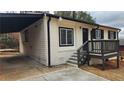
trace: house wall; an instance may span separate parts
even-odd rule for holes
[[[61,64],[66,63],[66,62],[73,53],[82,45],[83,40],[82,34],[82,28],[88,28],[89,30],[89,41],[90,39],[90,35],[92,28],[97,28],[94,26],[82,23],[66,20],[62,19],[62,21],[59,20],[55,18],[51,18],[50,25],[50,38],[51,60],[51,65],[57,65]],[[48,46],[47,29],[47,25],[48,17],[44,17],[44,18],[36,22],[30,26],[20,32],[20,52],[23,53],[23,54],[31,57],[39,62],[41,62],[43,64],[48,65]],[[63,27],[72,28],[74,29],[74,46],[62,47],[59,46],[59,27]],[[100,29],[104,30],[104,39],[108,40],[108,30],[112,30],[113,32],[113,29],[103,28],[105,27],[100,27]],[[28,42],[25,42],[24,37],[24,31],[25,31],[27,30],[29,31],[29,35]]]
[[[49,64],[48,63],[48,53],[47,49],[48,51],[47,42],[47,33],[46,29],[47,30],[46,28],[47,24],[46,26],[47,19],[46,21],[44,17],[43,19],[41,19],[36,22],[20,32],[20,52],[27,56],[30,56],[31,57],[37,61],[45,65]],[[28,30],[26,31],[28,31],[28,42],[25,42],[24,35],[24,31]]]
[[[107,40],[108,40],[108,31],[112,31],[117,32],[117,30],[108,28],[102,27],[100,27],[98,28],[104,30],[104,39]],[[117,38],[117,33],[116,35],[116,40]]]
[[[62,19],[61,21],[57,19],[53,18],[51,19],[50,28],[50,33],[51,37],[50,35],[51,45],[51,65],[56,65],[65,63],[74,52],[76,52],[76,51],[82,44],[83,41],[82,37],[83,39],[82,34],[83,36],[82,32],[82,28],[88,28],[89,30],[89,41],[90,39],[90,35],[92,28],[96,28],[96,27],[91,25],[77,22],[66,20]],[[60,47],[59,44],[59,27],[62,27],[73,28],[74,32],[74,46],[70,46]],[[114,31],[113,29],[103,28],[105,27],[100,27],[100,29],[104,30],[104,39],[106,39],[107,41],[108,37],[108,30],[110,30]]]

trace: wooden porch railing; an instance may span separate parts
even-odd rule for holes
[[[78,66],[85,64],[87,62],[89,66],[89,63],[90,57],[94,57],[92,56],[99,58],[101,58],[103,61],[103,71],[104,69],[104,65],[105,59],[115,56],[117,56],[117,69],[119,66],[119,40],[93,40],[89,41],[86,41],[77,51]],[[95,54],[99,54],[100,55],[95,55]],[[108,54],[107,56],[104,54]]]
[[[93,41],[88,41],[89,51],[91,53],[101,54],[105,54],[115,52],[119,52],[119,40],[91,40]]]

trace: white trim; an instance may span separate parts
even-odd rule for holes
[[[59,43],[60,41],[60,46],[73,46],[74,44],[74,36],[71,37],[72,39],[71,38],[72,44],[68,44],[68,38],[67,40],[68,36],[67,37],[68,32],[67,34],[68,30],[72,32],[73,34],[71,35],[74,35],[74,30],[70,28],[71,29],[67,28],[62,27],[64,28],[59,27],[61,28],[59,29],[60,31],[59,33],[60,39]],[[62,44],[61,39],[61,32],[63,29],[67,32],[65,32],[66,34],[66,42],[65,43],[67,44]]]

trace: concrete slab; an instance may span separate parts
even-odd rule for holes
[[[56,71],[63,69],[65,69],[72,66],[65,64],[57,66],[54,66],[50,68],[43,65],[36,61],[31,58],[24,56],[18,53],[12,52],[6,52],[5,54],[4,52],[1,56],[0,54],[0,81],[7,80],[7,81],[10,80],[8,81],[12,80],[10,81],[15,80],[19,80],[31,77],[44,75],[44,74]],[[39,79],[39,78],[35,80],[45,80],[41,78]],[[6,56],[6,53],[9,53],[7,54]]]
[[[64,65],[54,66],[50,68],[45,66],[41,64],[40,64],[32,59],[28,57],[23,56],[18,54],[12,54],[8,55],[1,55],[0,58],[0,80],[22,80],[39,81],[93,81],[97,80],[99,81],[103,80],[107,80],[100,77],[90,73],[77,68],[66,64]]]
[[[44,81],[44,80],[47,81],[107,81],[107,79],[105,79],[96,75],[82,70],[77,68],[68,68],[70,69],[66,69],[61,71],[52,72],[45,75],[36,77],[31,79],[27,79],[29,80]]]

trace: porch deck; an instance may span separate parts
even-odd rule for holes
[[[87,64],[90,65],[89,61],[90,61],[91,58],[97,58],[102,60],[102,69],[104,70],[106,66],[105,63],[105,62],[108,58],[117,57],[116,62],[116,67],[119,68],[119,40],[90,40],[92,41],[88,41],[83,44],[83,46],[82,46],[77,50],[78,56],[78,64],[79,68],[80,66],[85,64],[87,60]],[[86,58],[86,59],[83,63],[82,59],[83,59]],[[86,51],[86,53],[83,52]]]
[[[111,59],[113,60],[106,61],[105,64],[106,70],[103,71],[102,69],[101,71],[102,67],[101,65],[97,65],[87,66],[87,65],[79,67],[81,68],[81,69],[92,73],[107,79],[109,80],[118,81],[123,81],[124,79],[124,60],[120,61],[120,66],[117,70],[116,65],[116,59]]]

